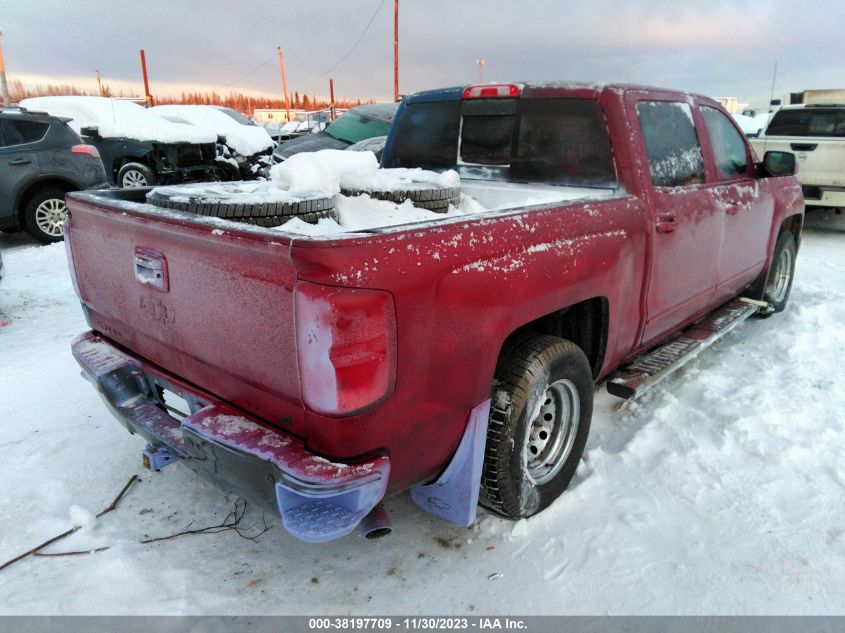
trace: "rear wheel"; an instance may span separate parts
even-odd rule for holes
[[[566,489],[576,470],[584,450],[592,416],[593,384],[589,362],[581,349],[572,342],[557,337],[542,335],[529,335],[514,341],[503,353],[496,370],[496,382],[493,390],[481,490],[481,503],[508,518],[516,519],[533,515],[547,507]]]
[[[154,172],[147,166],[141,163],[131,162],[122,166],[118,173],[117,182],[118,186],[122,188],[134,188],[151,186],[157,184],[157,179]]]
[[[36,240],[44,244],[61,241],[63,237],[63,225],[67,215],[67,209],[65,205],[65,193],[62,189],[48,188],[33,195],[28,201],[24,210],[24,228],[27,233]]]
[[[774,249],[772,261],[766,282],[763,299],[773,306],[775,312],[781,312],[786,308],[791,290],[797,253],[795,239],[790,231],[784,231],[779,236]]]

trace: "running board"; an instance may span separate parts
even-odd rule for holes
[[[763,302],[742,298],[734,300],[718,309],[709,316],[665,344],[635,359],[628,365],[622,367],[607,383],[607,392],[624,399],[636,399],[680,367],[735,328],[746,319],[757,312],[766,312],[769,306]]]

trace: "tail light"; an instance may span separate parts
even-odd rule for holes
[[[468,86],[462,92],[463,99],[484,98],[519,97],[521,93],[521,86],[517,84],[491,84],[487,85]]]
[[[82,154],[90,156],[94,158],[100,158],[99,152],[95,146],[87,144],[78,144],[71,147],[71,152],[75,154]]]
[[[78,280],[74,263],[71,241],[71,221],[69,213],[68,216],[63,225],[64,246],[70,275],[73,288],[80,301],[82,301],[82,297],[78,282]]]
[[[300,281],[296,287],[295,296],[297,349],[301,388],[304,404],[314,412],[332,416],[347,416],[359,413],[378,404],[390,396],[394,388],[396,360],[396,331],[394,302],[391,294],[384,291],[330,287]]]

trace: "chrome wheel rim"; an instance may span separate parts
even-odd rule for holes
[[[122,187],[127,188],[145,187],[148,183],[146,178],[142,172],[133,169],[125,172],[122,178]]]
[[[526,441],[526,466],[528,477],[537,485],[542,485],[556,476],[572,452],[580,421],[580,398],[575,384],[567,379],[561,379],[549,385],[545,390],[542,403],[538,413],[530,423]]]
[[[47,199],[37,206],[35,213],[35,221],[38,228],[44,233],[52,238],[61,237],[64,223],[67,217],[67,209],[65,203],[62,199]]]
[[[780,254],[771,284],[771,296],[775,303],[781,303],[785,298],[790,284],[792,273],[792,252],[788,249],[783,249]]]

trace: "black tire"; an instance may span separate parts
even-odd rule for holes
[[[581,349],[573,343],[561,338],[545,335],[525,335],[514,340],[503,351],[497,366],[492,396],[480,495],[481,504],[508,518],[517,519],[533,515],[549,506],[567,487],[573,476],[583,453],[590,427],[593,403],[593,382],[589,362]],[[560,411],[565,415],[567,401],[571,412],[575,410],[574,402],[578,403],[578,417],[570,416],[569,429],[552,411]],[[543,467],[544,458],[550,461]]]
[[[239,168],[227,162],[219,161],[216,164],[217,171],[220,181],[227,182],[241,180],[242,178]]]
[[[794,271],[797,253],[797,248],[793,234],[789,231],[783,231],[778,238],[774,250],[770,267],[767,275],[763,298],[767,302],[774,308],[774,312],[781,312],[786,308],[791,290],[794,277]]]
[[[23,228],[32,238],[43,244],[57,243],[63,239],[62,227],[67,215],[67,209],[65,205],[66,191],[56,188],[46,188],[37,192],[29,198],[24,209],[23,222]]]
[[[399,190],[366,190],[342,189],[341,194],[348,196],[368,195],[372,198],[394,202],[400,204],[406,200],[410,200],[414,206],[440,213],[446,213],[450,205],[457,205],[460,199],[461,187],[432,187],[429,183],[423,186]]]
[[[156,185],[158,180],[152,169],[141,163],[131,162],[123,165],[118,172],[117,181],[117,185],[121,188],[136,188]]]
[[[306,222],[316,223],[321,218],[336,218],[335,204],[333,198],[316,198],[293,202],[231,203],[226,201],[226,195],[222,194],[212,197],[207,194],[190,195],[177,189],[172,193],[154,190],[147,194],[147,201],[155,206],[211,217],[225,218],[265,227],[279,226],[296,216]],[[218,197],[219,201],[210,201]]]

